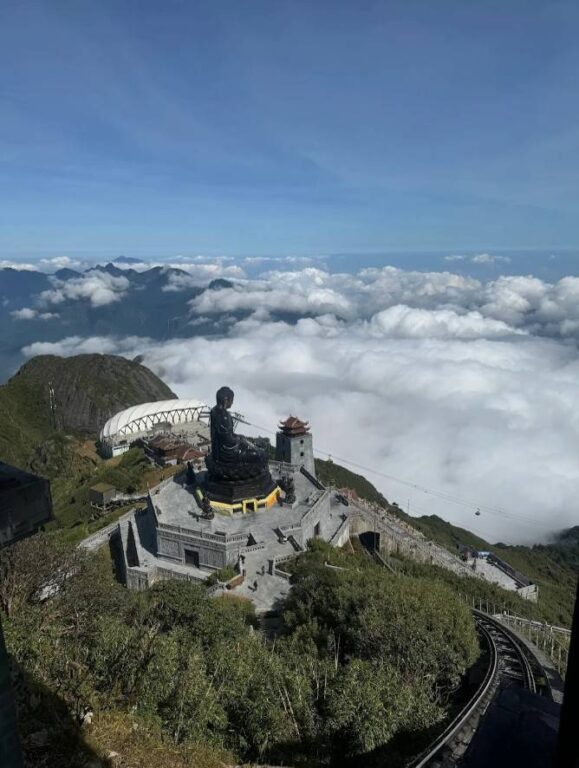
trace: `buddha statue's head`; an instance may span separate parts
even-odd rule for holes
[[[234,392],[228,387],[224,386],[219,389],[216,394],[216,399],[217,405],[225,407],[226,409],[230,408],[233,403],[234,397]]]

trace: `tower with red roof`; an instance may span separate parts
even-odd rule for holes
[[[297,417],[291,415],[285,420],[280,423],[276,437],[276,460],[297,466],[302,466],[315,477],[315,469],[312,437],[308,422],[302,421]]]

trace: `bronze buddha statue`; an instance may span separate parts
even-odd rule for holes
[[[210,427],[212,448],[211,453],[206,460],[207,467],[211,475],[215,477],[232,478],[251,477],[257,475],[267,466],[267,455],[242,436],[236,435],[234,429],[233,420],[229,412],[235,395],[229,387],[221,387],[216,394],[216,405],[212,408],[210,416]]]

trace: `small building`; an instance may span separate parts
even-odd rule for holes
[[[276,437],[276,461],[293,465],[297,467],[303,467],[315,478],[315,468],[312,437],[308,422],[303,422],[298,418],[290,415],[286,420],[280,423]]]
[[[205,461],[206,453],[184,443],[178,451],[176,456],[178,463],[183,463],[191,462],[195,471],[199,472],[205,470]]]
[[[105,483],[99,483],[89,489],[89,501],[91,505],[101,508],[106,508],[115,497],[117,494],[117,489],[112,485]]]
[[[193,446],[188,442],[174,436],[166,435],[159,435],[150,440],[145,441],[145,448],[148,455],[152,459],[158,464],[162,466],[179,464],[191,461],[194,465],[197,471],[204,469],[204,460],[206,453]]]
[[[51,494],[49,481],[44,478],[32,474],[4,463],[0,461],[0,545],[8,544],[36,532],[46,523],[53,519]]]

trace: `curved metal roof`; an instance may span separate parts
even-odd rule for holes
[[[174,423],[198,420],[201,415],[205,416],[209,414],[209,409],[207,405],[197,400],[191,399],[173,399],[144,403],[122,410],[110,418],[103,427],[100,433],[100,440],[110,440],[122,435],[140,431],[138,422],[142,420],[142,431],[146,431],[152,424],[161,422],[169,418]]]

